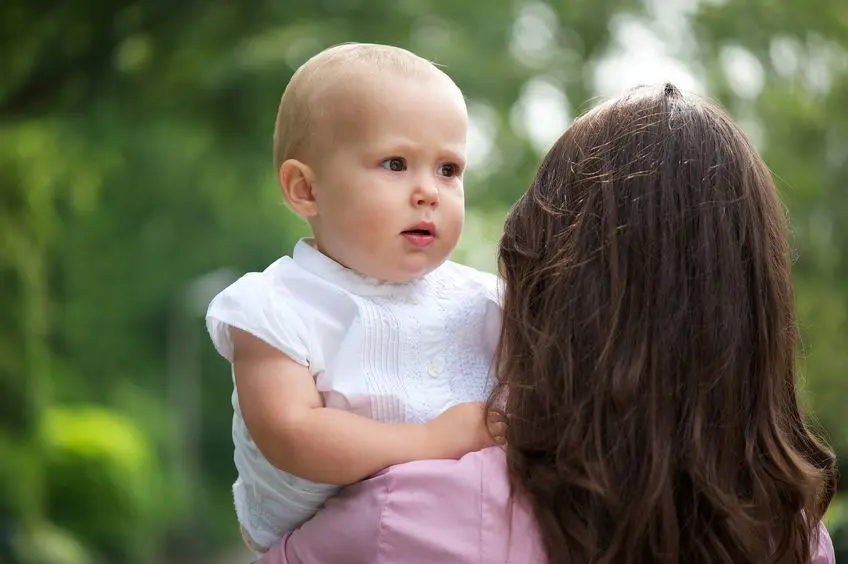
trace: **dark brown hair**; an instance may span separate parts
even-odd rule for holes
[[[834,454],[809,431],[798,409],[795,366],[796,331],[786,217],[769,171],[737,125],[718,107],[668,86],[636,89],[578,119],[551,148],[531,186],[509,214],[499,252],[506,289],[499,361],[500,378],[489,405],[502,405],[507,419],[507,457],[513,488],[531,502],[551,564],[750,564],[810,562],[818,524],[835,490]]]

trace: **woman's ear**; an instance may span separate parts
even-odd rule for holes
[[[297,159],[290,159],[283,162],[278,172],[278,179],[284,198],[295,213],[306,219],[312,218],[318,214],[318,210],[314,190],[314,174],[311,168]]]

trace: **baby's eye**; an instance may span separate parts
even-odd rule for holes
[[[460,167],[453,163],[447,163],[439,166],[439,174],[446,177],[452,177],[460,175]]]
[[[382,161],[381,166],[386,169],[395,172],[400,172],[405,171],[407,167],[405,159],[398,157],[394,157]]]

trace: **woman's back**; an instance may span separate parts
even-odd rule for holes
[[[795,323],[786,220],[769,172],[737,126],[719,109],[668,86],[658,89],[638,89],[579,118],[549,152],[530,188],[511,211],[501,244],[501,263],[506,289],[501,347],[501,397],[508,418],[507,451],[512,481],[531,501],[551,563],[675,564],[808,562],[812,536],[833,492],[833,455],[808,432],[799,414],[795,386]]]

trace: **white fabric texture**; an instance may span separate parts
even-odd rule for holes
[[[232,362],[232,344],[228,328],[235,327],[255,335],[309,369],[326,406],[350,411],[384,422],[428,422],[454,404],[485,399],[490,389],[493,357],[500,329],[499,287],[497,277],[449,261],[421,279],[405,284],[385,283],[359,275],[320,253],[309,239],[299,241],[291,257],[280,258],[261,273],[247,273],[213,299],[207,313],[207,328],[219,354]],[[243,421],[235,388],[232,395],[234,458],[239,476],[233,487],[238,520],[252,539],[265,548],[308,519],[338,490],[335,486],[314,483],[281,471],[272,466],[257,449]]]

